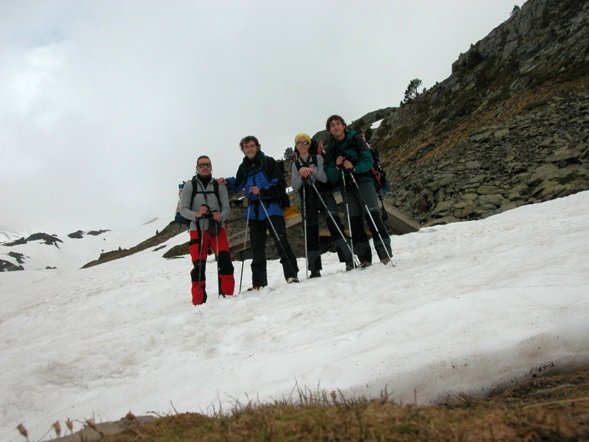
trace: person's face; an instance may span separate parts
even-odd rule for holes
[[[245,143],[244,142],[242,149],[243,152],[245,156],[249,159],[253,159],[257,153],[258,149],[257,145],[256,145],[255,141],[249,141]]]
[[[204,177],[207,177],[211,175],[212,171],[212,167],[211,160],[207,158],[201,158],[197,163],[197,170],[198,174]]]
[[[296,143],[296,147],[301,157],[307,157],[308,155],[310,145],[308,141],[304,140],[301,140]]]
[[[346,126],[339,120],[335,119],[330,122],[329,131],[332,136],[337,140],[340,140],[344,138],[345,134],[345,130]]]

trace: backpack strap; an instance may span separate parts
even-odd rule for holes
[[[219,185],[216,179],[210,177],[213,182],[213,193],[214,193],[218,203],[219,209],[220,207],[221,210],[222,206],[219,194]],[[198,192],[198,182],[196,176],[193,176],[192,181],[192,186],[191,207],[192,210],[192,204],[194,200],[194,198]],[[203,191],[202,194],[208,193]]]
[[[197,176],[193,176],[191,181],[192,183],[192,193],[190,202],[191,206],[191,210],[193,210],[192,206],[194,199],[195,196],[198,190],[198,183],[196,177]]]
[[[304,161],[301,157],[295,162],[295,166],[299,171],[301,167],[308,167],[314,164],[316,166],[318,165],[317,160],[317,156],[314,154],[310,154],[309,157],[308,161]]]
[[[269,195],[269,202],[276,202],[281,208],[290,207],[290,202],[286,190],[286,181],[283,173],[279,172],[277,178],[278,182],[278,186],[272,186],[272,195]],[[267,157],[263,156],[260,164],[262,172],[266,175],[266,179],[271,182],[274,176],[275,170],[279,168],[276,159],[269,157],[273,161],[267,161]],[[262,201],[260,198],[258,201]]]
[[[270,177],[272,172],[268,166],[268,162],[265,155],[261,158],[260,163],[260,165],[262,170],[265,175],[267,180],[271,182],[271,178]]]
[[[272,182],[273,171],[272,169],[275,164],[275,159],[273,162],[267,161],[267,157],[263,156],[260,162],[260,166],[262,171],[265,175],[266,178],[268,182]],[[281,181],[281,177],[278,177],[279,182]]]
[[[214,193],[217,199],[218,204],[220,209],[222,209],[222,206],[219,194],[219,185],[216,179],[212,178],[213,180],[213,185]]]
[[[349,140],[349,144],[350,142],[354,147],[354,148],[357,152],[359,158],[361,157],[362,153],[361,142],[358,141],[361,139],[361,135],[360,134],[356,134]]]

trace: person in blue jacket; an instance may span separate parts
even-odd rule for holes
[[[373,238],[375,247],[380,260],[385,265],[389,263],[392,256],[390,236],[383,221],[378,202],[378,198],[370,170],[373,165],[372,154],[364,138],[353,130],[349,129],[341,116],[333,115],[327,119],[326,128],[330,134],[329,142],[324,155],[324,161],[327,179],[342,190],[342,194],[347,198],[354,252],[358,257],[363,268],[372,264],[372,255],[363,221],[364,217],[368,218],[367,222]],[[366,205],[370,213],[366,213]],[[352,175],[356,182],[352,181]],[[343,185],[345,180],[345,189]]]
[[[255,136],[251,135],[243,138],[240,142],[240,147],[244,155],[243,161],[239,167],[235,177],[225,179],[229,191],[234,193],[243,191],[248,201],[248,205],[244,216],[248,221],[253,258],[251,266],[252,272],[252,287],[248,290],[258,290],[268,285],[267,278],[267,265],[265,251],[267,232],[271,233],[282,264],[284,276],[288,283],[298,282],[298,268],[296,258],[288,241],[282,203],[283,199],[287,197],[285,191],[285,183],[277,163],[273,158],[264,154],[261,150],[261,145]]]

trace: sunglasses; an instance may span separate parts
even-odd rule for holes
[[[297,147],[299,145],[309,145],[309,142],[307,141],[300,141],[296,143]]]
[[[198,168],[210,168],[212,167],[211,163],[202,163],[197,165]]]

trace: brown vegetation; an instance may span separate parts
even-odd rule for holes
[[[370,441],[431,441],[436,440],[491,441],[548,441],[557,440],[568,441],[589,440],[589,367],[569,373],[533,378],[525,384],[495,392],[485,399],[479,399],[466,395],[457,395],[445,404],[434,406],[401,405],[391,402],[385,392],[380,399],[372,400],[345,397],[335,392],[314,395],[300,392],[297,401],[289,400],[278,401],[271,405],[251,404],[238,404],[231,413],[218,413],[211,417],[196,413],[179,413],[144,423],[130,414],[124,419],[136,422],[135,426],[127,423],[124,431],[110,435],[101,424],[95,424],[96,430],[87,427],[83,436],[79,433],[60,439],[64,441],[99,440],[113,442],[150,441],[225,441],[277,440]]]

